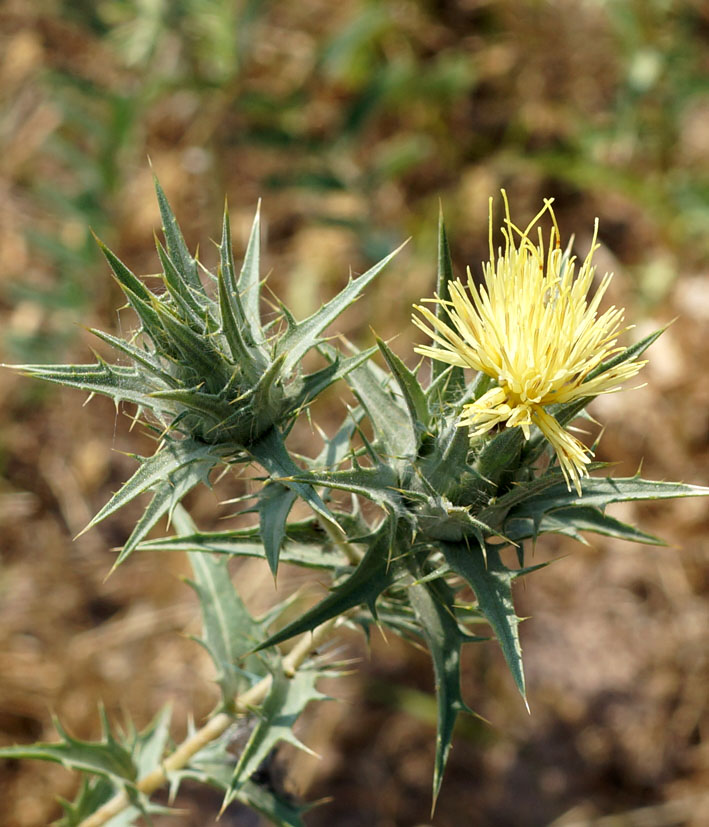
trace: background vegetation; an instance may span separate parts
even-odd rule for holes
[[[257,198],[262,195],[269,286],[301,316],[333,294],[352,268],[359,273],[411,234],[415,241],[347,317],[349,335],[367,342],[371,324],[410,364],[416,333],[409,322],[410,304],[433,290],[437,204],[443,202],[456,265],[476,269],[487,248],[486,199],[505,185],[519,220],[534,214],[543,196],[553,196],[564,235],[577,231],[578,250],[586,253],[594,216],[601,219],[600,269],[616,271],[611,300],[626,307],[638,335],[681,315],[651,351],[643,389],[596,401],[595,414],[606,427],[599,458],[621,459],[619,474],[642,468],[646,477],[705,483],[709,443],[709,386],[701,379],[709,354],[709,11],[701,0],[513,0],[292,2],[256,0],[104,0],[100,3],[4,0],[0,5],[0,302],[3,362],[82,360],[91,341],[83,326],[131,325],[89,233],[92,228],[138,273],[156,270],[152,233],[160,225],[151,189],[149,156],[186,232],[208,265],[226,193],[238,244],[243,244]],[[526,583],[520,613],[534,616],[522,631],[533,716],[527,717],[494,646],[473,647],[466,664],[469,703],[492,723],[460,726],[434,825],[606,824],[602,817],[624,812],[617,824],[699,825],[709,774],[706,637],[709,579],[706,503],[698,500],[659,504],[627,515],[674,546],[642,548],[595,540],[592,548],[544,541],[537,558],[573,553]],[[207,714],[216,698],[206,657],[180,633],[196,629],[197,613],[180,558],[137,556],[104,582],[113,554],[131,529],[129,514],[71,540],[127,474],[141,439],[104,399],[82,408],[80,397],[4,373],[0,386],[0,744],[52,738],[50,709],[79,737],[97,736],[99,698],[115,721],[128,708],[139,727],[169,698],[178,716]],[[309,824],[402,827],[428,821],[434,709],[429,664],[415,648],[374,636],[370,656],[353,640],[347,653],[365,658],[338,697],[301,735],[323,759],[299,759],[279,782],[311,799],[333,794],[336,801],[312,812]],[[43,825],[56,816],[55,794],[71,795],[72,776],[49,764],[0,766],[0,825]],[[243,564],[238,573],[257,605],[268,604],[274,586],[268,572]],[[185,793],[183,826],[211,824],[219,804]],[[216,496],[195,498],[192,509],[202,525],[230,514]],[[252,824],[237,811],[222,824]],[[327,428],[325,407],[315,418]]]

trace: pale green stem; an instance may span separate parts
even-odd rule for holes
[[[358,550],[346,538],[341,531],[336,530],[332,523],[318,515],[317,516],[318,522],[325,532],[332,543],[341,550],[351,565],[356,567],[360,563],[362,556]]]
[[[156,768],[139,780],[136,785],[137,789],[148,796],[166,784],[169,778],[169,774],[185,767],[194,755],[225,732],[235,721],[235,714],[219,713],[212,718],[200,729],[184,741]],[[283,658],[283,671],[286,676],[292,677],[314,649],[318,647],[332,635],[339,618],[333,618],[301,638],[288,655]],[[128,807],[130,802],[125,792],[120,792],[90,816],[80,823],[78,827],[100,827]],[[262,702],[271,688],[272,678],[270,674],[235,700],[235,713],[247,714],[249,708]]]

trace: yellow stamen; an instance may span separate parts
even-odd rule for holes
[[[449,283],[450,300],[424,299],[444,305],[450,323],[441,320],[425,306],[414,306],[418,313],[412,321],[438,345],[415,347],[417,353],[450,364],[483,372],[496,382],[496,386],[464,408],[459,425],[472,427],[471,437],[480,437],[496,426],[521,427],[527,440],[534,424],[555,450],[566,484],[581,493],[580,478],[588,475],[589,449],[562,427],[545,407],[619,390],[623,382],[637,373],[645,362],[631,359],[588,379],[590,373],[623,348],[617,345],[623,319],[623,309],[612,306],[599,316],[598,309],[612,277],[606,273],[591,299],[589,295],[595,273],[591,258],[598,247],[598,223],[596,219],[590,250],[576,273],[576,261],[568,248],[562,252],[561,236],[550,198],[544,200],[544,206],[523,231],[512,222],[506,193],[503,189],[505,247],[494,254],[492,227],[492,198],[489,209],[489,235],[490,261],[483,265],[483,286],[477,287],[468,269],[467,288],[459,281]],[[547,211],[553,223],[546,252],[541,227],[536,245],[529,235]]]

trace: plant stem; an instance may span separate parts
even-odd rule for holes
[[[361,562],[362,556],[358,550],[347,540],[343,533],[335,529],[330,522],[317,515],[317,519],[319,524],[323,529],[332,543],[343,552],[350,564],[355,567]]]
[[[235,714],[219,713],[212,718],[200,729],[180,744],[160,765],[137,782],[136,788],[147,796],[156,791],[168,781],[169,773],[184,768],[193,756],[209,743],[222,735],[235,719]],[[318,647],[332,635],[339,618],[333,618],[302,637],[282,662],[284,674],[291,678],[313,650]],[[78,827],[100,827],[129,806],[130,802],[125,792],[121,791],[95,812],[80,823]],[[246,714],[251,706],[261,703],[271,687],[272,677],[268,675],[235,700],[235,712]]]

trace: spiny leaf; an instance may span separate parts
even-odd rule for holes
[[[264,816],[276,827],[306,827],[301,816],[315,805],[299,805],[293,796],[247,779],[234,794],[234,798]]]
[[[399,488],[398,478],[393,469],[386,465],[381,464],[375,467],[359,467],[337,471],[316,471],[293,477],[295,481],[308,481],[312,484],[345,491],[363,496],[390,512],[406,517],[405,500],[426,502],[426,496],[418,491]]]
[[[260,531],[257,526],[257,537],[239,536],[237,532],[198,532],[190,534],[145,541],[139,547],[139,551],[191,551],[232,556],[267,558],[263,543],[260,538]],[[322,546],[328,540],[322,531],[318,543],[306,544],[289,540],[289,526],[286,526],[286,538],[280,549],[279,561],[308,568],[337,569],[343,565],[342,555],[334,549]]]
[[[198,328],[204,329],[203,317],[205,310],[194,296],[191,288],[181,276],[175,264],[159,240],[155,238],[156,248],[163,268],[164,282],[173,301],[182,311],[183,320]]]
[[[431,488],[447,496],[451,496],[451,492],[445,489],[451,488],[451,481],[457,482],[464,473],[477,474],[467,463],[469,451],[469,436],[466,428],[460,428],[454,423],[448,426],[443,421],[441,433],[437,434],[434,441],[432,450],[426,456],[419,460],[418,466]],[[484,484],[482,477],[478,474],[482,488]]]
[[[121,287],[127,288],[132,294],[141,299],[141,300],[149,305],[152,299],[152,294],[140,279],[99,239],[96,237],[96,241]]]
[[[277,745],[283,741],[310,752],[295,736],[293,730],[299,716],[311,701],[324,700],[328,698],[316,689],[316,682],[321,675],[317,669],[306,665],[301,667],[292,677],[287,677],[280,669],[276,669],[268,695],[258,711],[258,721],[240,757],[224,800],[224,806],[228,805],[235,797],[234,793],[246,779],[250,778]]]
[[[550,488],[556,488],[563,479],[559,471],[553,471],[528,481],[514,485],[511,489],[501,496],[489,500],[487,505],[480,510],[478,515],[479,519],[497,530],[502,530],[503,521],[513,508],[527,500],[535,498],[541,493]]]
[[[113,784],[106,778],[96,777],[89,779],[85,778],[74,802],[68,802],[60,798],[60,803],[66,812],[63,818],[54,823],[54,827],[79,827],[104,804],[108,802],[115,794],[121,791],[117,785]],[[106,823],[111,827],[137,827],[151,823],[150,815],[176,815],[179,811],[152,802],[144,795],[129,787],[127,792],[132,803]]]
[[[350,410],[333,437],[329,439],[321,434],[324,445],[319,455],[313,462],[313,467],[318,467],[330,470],[337,468],[351,452],[351,439],[359,421],[364,413],[362,408],[358,407],[357,410]]]
[[[178,387],[178,381],[164,369],[156,355],[127,341],[113,336],[100,330],[91,328],[90,332],[116,350],[125,354],[134,362],[144,368],[167,387]]]
[[[146,817],[149,822],[149,815],[174,814],[173,810],[150,802],[147,797],[130,786],[124,786],[108,776],[95,776],[90,778],[84,777],[79,791],[73,802],[59,799],[65,813],[63,818],[56,823],[56,827],[79,827],[90,816],[122,789],[126,790],[133,804],[111,819],[110,823],[111,827],[133,827],[141,816]],[[169,741],[170,706],[166,705],[146,728],[138,734],[130,722],[128,734],[121,739],[125,748],[129,750],[136,768],[136,777],[141,778],[160,766]]]
[[[438,233],[438,261],[436,295],[443,301],[450,300],[450,290],[449,285],[454,277],[450,249],[441,206],[439,210]],[[464,371],[461,367],[453,366],[449,374],[449,378],[444,388],[446,399],[459,397],[465,385]],[[443,373],[447,371],[446,364],[438,360],[431,360],[431,376],[432,384]],[[447,314],[444,305],[437,303],[435,309],[436,317],[447,323]]]
[[[135,295],[126,285],[121,285],[121,289],[128,300],[130,305],[136,313],[141,322],[141,332],[149,338],[154,348],[161,356],[173,358],[177,356],[172,342],[163,327],[159,314],[154,306],[160,301],[150,293],[147,300]]]
[[[215,559],[208,555],[193,552],[189,556],[195,580],[190,582],[200,598],[204,627],[202,643],[211,656],[217,670],[217,681],[221,687],[223,703],[230,709],[236,694],[250,687],[251,682],[244,670],[257,675],[265,674],[264,662],[255,656],[245,657],[263,640],[263,632],[260,624],[251,617],[235,589],[228,572],[226,559]]]
[[[254,344],[259,345],[264,337],[261,324],[259,303],[260,291],[260,200],[253,221],[251,232],[238,281],[234,288],[234,292],[240,296],[246,321],[250,330],[251,338]]]
[[[368,363],[349,373],[348,383],[356,394],[372,423],[376,442],[380,443],[382,450],[390,459],[415,457],[417,449],[417,437],[412,428],[408,412],[385,386],[389,378],[372,363]]]
[[[61,798],[59,802],[64,810],[64,816],[56,823],[55,827],[78,827],[81,823],[115,795],[116,788],[107,777],[88,777],[84,776],[77,794],[73,803]]]
[[[245,323],[245,317],[239,296],[232,245],[231,230],[228,205],[225,201],[222,225],[222,235],[219,247],[220,253],[220,275],[229,294],[235,318],[239,325]]]
[[[262,343],[263,336],[259,313],[258,235],[259,211],[257,210],[246,253],[241,278],[237,284],[232,246],[231,231],[228,210],[225,205],[220,252],[220,266],[218,275],[220,304],[223,330],[230,344],[234,357],[241,363],[242,358],[246,360],[246,364],[241,364],[244,370],[253,370],[255,378],[268,364],[268,355]],[[242,302],[239,290],[244,290],[248,310]],[[256,300],[249,302],[250,296]]]
[[[151,402],[150,385],[134,366],[112,365],[100,360],[97,364],[77,365],[21,365],[13,367],[22,373],[51,382],[85,391],[90,394],[97,393],[113,398],[117,402],[130,402],[138,406],[159,412],[166,408],[155,401]]]
[[[303,406],[310,403],[315,397],[340,378],[344,378],[352,371],[367,361],[377,349],[373,347],[355,355],[343,359],[338,355],[332,363],[324,368],[302,378],[302,386],[291,405],[293,409],[299,409]]]
[[[464,702],[461,693],[460,655],[462,646],[469,638],[459,627],[453,607],[453,592],[439,580],[423,584],[418,582],[410,586],[407,591],[424,639],[431,654],[434,668],[437,703],[437,726],[436,749],[433,782],[433,808],[438,797],[446,763],[450,749],[455,722],[460,712],[470,711]]]
[[[258,506],[261,534],[267,561],[274,577],[277,571],[281,546],[286,534],[286,520],[297,497],[296,492],[277,482],[269,482],[264,486],[259,495]]]
[[[339,526],[325,504],[310,484],[292,481],[296,477],[301,476],[304,472],[295,463],[288,452],[281,436],[275,428],[271,428],[262,436],[248,446],[249,453],[263,466],[272,478],[280,481],[295,492],[318,514],[328,521],[336,531],[341,532]]]
[[[180,363],[192,369],[199,380],[204,381],[207,389],[214,393],[218,393],[230,379],[234,369],[226,360],[211,344],[204,335],[198,333],[175,317],[164,305],[157,302],[154,305],[164,330],[169,337],[173,347],[180,355]]]
[[[509,518],[531,518],[538,524],[547,511],[569,505],[595,506],[601,508],[612,502],[647,500],[709,495],[709,488],[680,483],[649,481],[636,476],[627,478],[598,478],[594,477],[581,479],[582,496],[580,498],[575,490],[569,491],[563,481],[547,487],[536,495],[525,500],[509,512]]]
[[[521,649],[518,631],[519,619],[515,612],[512,600],[511,584],[517,573],[511,571],[504,566],[495,547],[488,545],[485,554],[479,546],[471,544],[440,542],[439,546],[449,567],[466,581],[472,588],[477,598],[479,607],[495,633],[516,684],[523,698],[526,698]]]
[[[171,775],[171,794],[174,798],[181,780],[190,779],[209,785],[226,792],[230,788],[234,767],[234,757],[229,745],[232,732],[227,732],[224,737],[208,744],[192,758],[188,767]],[[262,814],[278,827],[305,827],[301,815],[313,805],[300,805],[287,794],[268,786],[263,786],[250,779],[246,779],[234,793],[234,798],[254,810]]]
[[[133,783],[137,775],[136,767],[130,753],[112,736],[102,713],[104,728],[103,737],[100,742],[89,742],[76,739],[67,733],[55,717],[54,724],[61,740],[57,743],[37,743],[24,746],[16,746],[0,748],[0,758],[13,759],[24,758],[49,761],[61,764],[69,769],[103,776],[120,785],[126,782]]]
[[[300,361],[306,352],[318,344],[320,334],[349,306],[353,303],[361,292],[382,270],[391,259],[400,251],[401,246],[359,277],[349,281],[348,285],[336,296],[308,318],[289,328],[278,341],[276,347],[275,355],[286,354],[283,370],[284,375],[289,375]]]
[[[133,758],[136,764],[138,779],[160,766],[169,741],[169,731],[172,709],[170,704],[165,704],[146,728],[135,736],[132,751]]]
[[[248,346],[242,334],[240,323],[235,311],[236,302],[225,281],[221,269],[218,278],[218,286],[222,332],[227,343],[233,361],[239,365],[244,374],[251,382],[255,381],[258,375],[255,363],[256,351]],[[259,360],[258,364],[263,368],[266,364],[265,360]]]
[[[174,214],[158,180],[155,176],[154,183],[158,201],[168,253],[179,269],[181,277],[197,297],[206,300],[206,295],[198,273],[198,269],[194,258],[190,253],[185,242]]]
[[[275,421],[282,407],[283,397],[282,384],[283,366],[284,356],[279,356],[271,363],[263,373],[253,390],[253,408],[257,415],[261,415],[264,419],[268,418],[269,424]]]
[[[654,545],[666,545],[663,540],[603,513],[598,507],[583,505],[572,505],[547,511],[536,526],[532,517],[507,519],[504,525],[504,536],[514,543],[546,533],[557,533],[570,536],[582,543],[586,543],[585,538],[578,532],[587,531],[633,542]]]
[[[376,617],[376,601],[379,595],[396,581],[400,574],[396,561],[391,560],[391,532],[388,518],[380,528],[372,540],[368,550],[355,570],[323,600],[303,615],[267,639],[259,648],[275,645],[302,633],[310,631],[330,619],[341,615],[350,609],[361,604],[367,605],[371,613]]]
[[[134,528],[114,564],[114,569],[126,560],[164,514],[171,515],[178,503],[199,483],[208,484],[209,473],[219,459],[211,454],[193,460],[168,473],[166,478],[155,486],[153,496]]]
[[[121,508],[140,494],[170,478],[179,468],[199,462],[199,470],[203,472],[206,465],[215,463],[218,458],[212,446],[188,439],[178,442],[167,442],[152,456],[141,460],[140,468],[136,472],[91,520],[84,532]]]
[[[475,466],[480,475],[494,487],[499,486],[515,471],[519,464],[519,459],[523,441],[523,436],[521,428],[506,428],[500,433],[495,436],[485,445],[476,461]]]
[[[150,397],[157,400],[164,400],[178,403],[180,408],[189,409],[200,415],[201,421],[201,430],[206,438],[212,431],[231,417],[234,413],[233,409],[225,399],[219,395],[206,392],[198,386],[193,388],[179,388],[153,392]]]
[[[429,414],[426,396],[414,372],[410,370],[401,359],[393,353],[386,343],[377,337],[377,344],[400,388],[408,409],[414,431],[416,430],[416,424],[420,423],[423,427],[427,427],[429,423]]]

